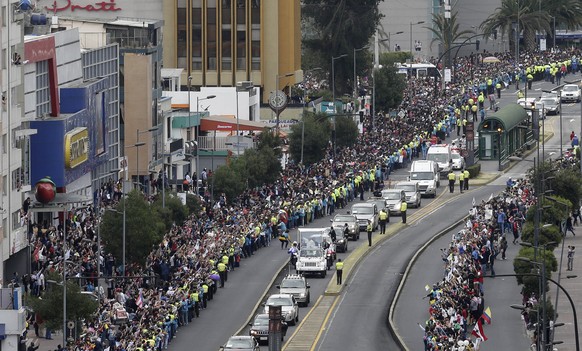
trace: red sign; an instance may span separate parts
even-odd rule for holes
[[[90,12],[104,11],[108,12],[111,11],[119,11],[122,9],[117,7],[116,0],[103,1],[92,4],[83,5],[73,4],[71,0],[62,1],[54,0],[52,6],[45,6],[46,10],[56,13],[68,10],[74,11],[79,10],[92,11]]]

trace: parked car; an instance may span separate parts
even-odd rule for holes
[[[394,189],[402,189],[405,193],[405,199],[408,205],[415,208],[419,208],[421,205],[421,196],[418,183],[416,182],[406,181],[408,182],[400,182],[396,185]]]
[[[465,159],[457,152],[452,152],[451,154],[452,162],[452,166],[453,170],[461,170],[465,168]]]
[[[298,304],[307,307],[310,301],[310,295],[309,290],[310,286],[305,278],[301,275],[289,274],[282,280],[281,284],[277,285],[277,288],[281,294],[289,294],[294,296]]]
[[[258,342],[254,337],[250,336],[232,336],[228,339],[227,343],[221,346],[220,349],[225,351],[229,350],[246,351],[260,351],[260,348]]]
[[[398,189],[386,189],[382,191],[382,196],[386,201],[386,207],[389,211],[389,215],[401,215],[401,206],[402,202],[406,201],[406,196],[404,190]]]
[[[252,323],[249,323],[250,328],[249,331],[249,335],[255,338],[258,343],[264,342],[268,343],[269,325],[269,314],[257,314],[254,319]],[[287,323],[281,320],[281,341],[283,341],[287,331],[288,327]]]
[[[345,224],[348,224],[348,236],[346,239],[350,238],[353,240],[359,240],[359,227],[357,222],[357,218],[353,215],[349,214],[345,215],[343,214],[339,214],[335,215],[332,221],[332,226],[336,233],[336,240],[340,241],[339,240],[340,233],[343,233]],[[337,250],[341,251],[338,246]],[[347,243],[346,245],[346,251],[347,249]]]
[[[293,295],[287,294],[274,294],[269,297],[264,305],[264,313],[268,315],[270,306],[281,306],[283,320],[287,323],[291,325],[295,325],[299,320],[299,312],[298,305]]]
[[[560,94],[560,98],[562,102],[572,101],[579,102],[581,101],[581,94],[580,87],[576,84],[567,84],[563,86]]]

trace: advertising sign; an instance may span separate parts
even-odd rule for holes
[[[83,127],[78,127],[69,132],[65,134],[65,167],[69,169],[74,168],[80,165],[88,160],[89,156],[89,133],[87,128]]]

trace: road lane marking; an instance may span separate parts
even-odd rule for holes
[[[292,335],[286,339],[285,343],[282,348],[282,351],[284,351],[285,350],[287,346],[289,341],[293,340],[293,339],[299,331],[303,325],[308,319],[312,312],[317,308],[321,301],[324,296],[323,292],[317,300],[308,313],[304,316],[299,324],[295,329]]]
[[[310,351],[314,351],[324,330],[326,330],[326,326],[332,313],[334,313],[336,309],[335,308],[337,304],[340,300],[336,296],[329,310],[324,319],[321,327],[316,337],[315,338],[313,343],[310,349]],[[345,293],[344,296],[346,295]]]

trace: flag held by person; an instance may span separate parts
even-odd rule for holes
[[[482,318],[487,324],[491,324],[491,319],[492,317],[490,307],[487,307],[484,312],[482,316]]]
[[[483,330],[482,319],[479,319],[472,332],[472,335],[476,337],[478,339],[480,339],[484,341],[487,341],[488,339],[485,335]]]

